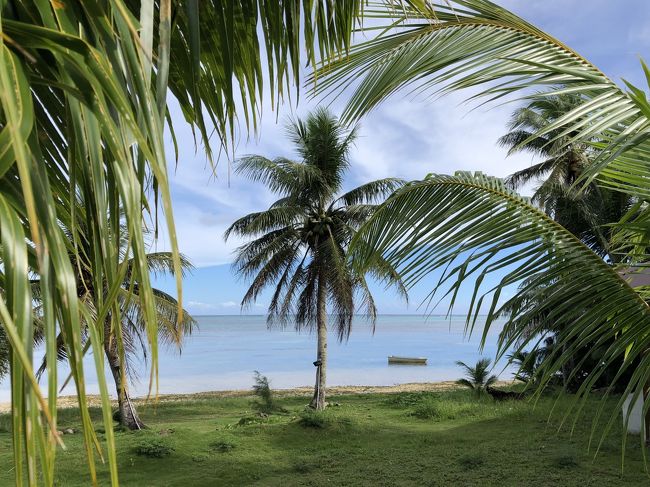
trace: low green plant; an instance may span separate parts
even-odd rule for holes
[[[487,388],[497,382],[497,376],[488,374],[490,371],[491,359],[487,358],[482,358],[476,362],[476,365],[472,367],[461,361],[457,361],[456,364],[462,368],[467,376],[456,381],[456,383],[472,390],[479,397],[486,392]]]
[[[404,392],[400,393],[391,394],[384,402],[386,405],[398,408],[412,407],[423,401],[432,397],[432,394],[428,392]]]
[[[300,425],[307,428],[322,429],[326,428],[329,424],[331,422],[329,416],[322,412],[309,409],[302,412],[300,414],[298,422]]]
[[[257,415],[252,415],[248,416],[245,416],[241,417],[237,423],[237,426],[246,426],[255,424],[259,424],[268,422],[268,419],[264,417]]]
[[[409,414],[419,419],[430,419],[438,421],[449,420],[475,416],[478,412],[475,406],[471,404],[460,403],[451,401],[432,400],[429,400],[418,403]]]
[[[252,403],[253,408],[259,412],[265,414],[271,414],[275,412],[286,412],[286,410],[277,404],[273,396],[273,392],[270,387],[269,380],[266,376],[261,375],[259,371],[254,371],[254,379],[255,383],[253,387],[254,394],[260,398]]]
[[[162,458],[170,455],[176,450],[169,440],[158,438],[147,438],[149,439],[144,439],[134,448],[137,455],[153,458]]]
[[[299,414],[298,423],[305,428],[322,429],[326,429],[338,427],[346,427],[350,426],[354,423],[351,418],[340,414],[325,410],[326,411],[319,411],[308,408]]]

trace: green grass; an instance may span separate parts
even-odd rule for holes
[[[121,483],[126,486],[292,486],[349,485],[395,486],[428,485],[499,486],[522,485],[549,486],[637,486],[650,484],[644,469],[641,446],[637,437],[630,437],[627,447],[624,472],[621,473],[621,433],[618,426],[605,441],[596,459],[588,452],[589,420],[579,420],[572,436],[566,428],[557,432],[557,418],[547,419],[554,400],[544,397],[536,407],[527,402],[496,403],[486,398],[479,401],[465,391],[452,392],[348,395],[329,398],[340,405],[319,413],[305,411],[306,397],[279,398],[278,403],[288,412],[260,418],[251,408],[251,398],[219,398],[168,402],[141,407],[141,416],[150,428],[141,432],[116,432]],[[57,486],[88,486],[81,434],[63,436],[67,449],[58,451]],[[13,484],[11,438],[6,429],[0,429],[0,486]],[[60,429],[80,427],[75,410],[61,410]],[[592,414],[600,403],[594,398],[587,404],[586,415]],[[106,468],[100,468],[102,486],[109,484]],[[100,411],[91,410],[100,429]],[[0,424],[8,425],[6,417],[0,417]]]

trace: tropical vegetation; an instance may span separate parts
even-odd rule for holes
[[[490,374],[491,370],[490,366],[492,362],[490,358],[485,357],[478,360],[474,366],[470,366],[460,360],[455,363],[464,370],[465,377],[457,380],[456,383],[471,390],[475,395],[480,396],[486,393],[487,389],[496,383],[498,379],[496,375]]]
[[[158,321],[156,299],[150,280],[145,233],[167,228],[178,295],[177,316],[183,317],[181,287],[182,261],[176,240],[163,139],[165,127],[177,144],[166,96],[171,92],[212,164],[218,152],[231,152],[241,119],[244,131],[255,130],[267,88],[276,107],[296,87],[303,62],[316,67],[314,91],[336,93],[358,81],[342,121],[356,120],[402,86],[448,91],[474,87],[489,101],[542,89],[545,97],[579,94],[583,102],[535,133],[538,138],[560,130],[552,139],[561,145],[586,145],[593,154],[571,188],[585,192],[593,181],[630,199],[634,206],[611,227],[608,254],[617,265],[612,267],[574,235],[499,180],[478,174],[433,175],[403,187],[372,217],[354,243],[355,276],[377,267],[398,269],[410,285],[434,269],[445,268],[440,290],[448,289],[453,299],[463,279],[479,276],[467,325],[470,331],[480,310],[488,306],[488,327],[503,308],[500,298],[504,291],[525,283],[507,303],[511,310],[501,342],[502,354],[521,338],[531,318],[542,318],[540,328],[560,316],[570,324],[558,334],[558,347],[545,359],[541,384],[576,357],[580,346],[606,344],[601,363],[620,365],[613,383],[627,370],[626,392],[640,396],[650,374],[648,288],[630,286],[629,275],[644,269],[650,232],[649,146],[650,106],[643,90],[629,84],[620,87],[588,61],[556,39],[488,0],[376,2],[351,1],[221,2],[188,0],[81,2],[9,1],[0,4],[0,320],[9,358],[12,395],[11,437],[16,485],[54,484],[57,447],[65,442],[58,429],[56,361],[60,334],[77,393],[81,433],[78,444],[92,484],[98,484],[96,459],[106,460],[111,484],[118,485],[116,442],[102,357],[108,329],[119,343],[123,319],[119,291],[137,287],[151,367],[150,391],[157,391]],[[92,353],[99,384],[104,434],[96,433],[87,400],[83,356]],[[46,356],[47,394],[39,388],[34,369],[34,338],[41,327]],[[79,273],[74,264],[84,261],[94,289],[90,302],[79,294]],[[359,27],[372,37],[352,46],[352,32],[363,15],[374,20]],[[582,399],[604,371],[597,366],[581,384]],[[528,306],[530,293],[543,286],[548,295],[540,306]],[[485,276],[505,271],[496,287],[485,289]],[[213,128],[219,141],[217,152],[209,145]],[[41,313],[34,313],[36,293]],[[642,66],[650,84],[650,71]]]
[[[242,301],[242,307],[254,302],[265,288],[274,286],[267,317],[269,324],[294,323],[297,330],[315,328],[317,335],[316,380],[311,406],[319,411],[325,407],[327,362],[327,340],[328,316],[333,317],[333,325],[340,341],[349,337],[355,312],[360,306],[374,323],[376,309],[365,274],[394,287],[405,295],[401,282],[394,269],[381,258],[359,274],[348,263],[347,248],[356,231],[375,211],[377,204],[401,185],[400,179],[387,178],[369,182],[343,193],[343,177],[349,166],[349,154],[356,135],[356,129],[347,130],[332,114],[323,109],[318,109],[303,120],[297,120],[288,126],[289,136],[301,160],[295,161],[282,157],[271,160],[257,155],[246,156],[236,162],[235,172],[265,183],[279,198],[266,210],[247,215],[234,222],[225,233],[226,240],[232,235],[250,239],[237,250],[233,267],[237,274],[252,281]]]
[[[354,121],[401,88],[444,93],[469,87],[479,91],[475,97],[488,102],[516,96],[552,97],[579,93],[582,103],[534,133],[537,138],[561,130],[552,140],[558,152],[561,137],[571,135],[564,143],[588,145],[595,153],[572,187],[582,192],[592,181],[632,199],[635,204],[625,216],[612,224],[612,250],[618,264],[613,268],[581,240],[497,179],[482,174],[460,173],[453,175],[432,174],[401,189],[378,210],[353,241],[352,262],[360,268],[372,264],[377,252],[398,269],[409,287],[435,270],[443,273],[435,292],[450,295],[452,307],[462,282],[476,279],[466,325],[471,333],[480,313],[488,313],[483,338],[506,304],[510,309],[500,341],[500,354],[505,354],[512,346],[523,347],[540,334],[530,332],[529,317],[538,319],[539,331],[558,318],[568,324],[558,335],[557,345],[545,360],[538,391],[569,363],[575,372],[586,357],[577,353],[582,345],[605,346],[598,365],[584,379],[576,397],[584,399],[605,370],[602,365],[614,365],[617,372],[608,385],[608,391],[629,371],[619,407],[628,393],[640,397],[650,374],[649,335],[650,317],[647,288],[633,286],[630,277],[636,272],[645,272],[650,212],[645,202],[649,195],[650,105],[643,91],[629,83],[619,86],[587,60],[561,42],[503,8],[485,0],[432,2],[433,13],[377,5],[372,28],[387,27],[379,36],[353,47],[348,57],[325,64],[318,73],[317,92],[338,91],[354,81],[353,92],[343,118]],[[529,297],[539,288],[546,289],[544,298],[531,308]],[[601,432],[609,430],[617,416],[612,415]],[[650,86],[650,69],[642,65]],[[513,298],[501,299],[508,292],[514,292]]]
[[[161,217],[169,237],[174,272],[177,277],[178,315],[182,316],[181,266],[171,205],[163,137],[166,126],[176,144],[166,97],[172,93],[183,116],[212,162],[216,164],[209,137],[216,131],[220,150],[231,151],[240,119],[245,130],[256,130],[263,96],[269,88],[274,106],[299,83],[300,66],[345,51],[350,45],[353,27],[363,12],[362,1],[204,2],[189,0],[82,2],[7,1],[0,4],[0,224],[2,228],[0,321],[12,352],[10,359],[14,419],[13,440],[17,484],[53,483],[57,446],[64,443],[57,431],[56,393],[59,385],[56,372],[57,334],[60,325],[82,418],[90,483],[96,484],[96,457],[109,461],[112,485],[118,484],[114,436],[110,427],[102,443],[94,431],[87,407],[83,354],[92,352],[94,357],[103,357],[104,325],[109,316],[114,330],[119,330],[120,317],[117,294],[127,278],[131,287],[138,283],[151,361],[150,390],[156,394],[158,345],[156,302],[151,286],[146,257],[145,231],[153,229],[157,237]],[[44,395],[36,381],[33,362],[34,317],[30,277],[39,276],[44,343],[47,363],[48,392]],[[97,292],[92,312],[77,294],[74,241],[82,237],[90,243],[90,273]],[[112,415],[102,359],[95,361],[106,425]],[[89,225],[80,225],[82,216],[74,209],[77,198],[84,204]],[[125,231],[127,246],[121,254],[116,238],[122,225]],[[89,332],[89,346],[84,348],[83,329]],[[72,232],[69,240],[62,225]]]
[[[575,133],[566,133],[564,125],[547,132],[546,128],[582,104],[585,100],[580,94],[568,93],[557,95],[541,95],[513,112],[509,127],[510,131],[499,139],[498,143],[509,149],[508,154],[525,151],[541,158],[541,162],[535,163],[508,176],[505,181],[507,185],[516,190],[531,184],[537,184],[530,201],[543,209],[556,221],[586,243],[595,251],[615,263],[619,257],[612,251],[610,223],[619,221],[630,209],[634,202],[632,196],[605,187],[596,181],[576,187],[584,170],[596,156],[596,152],[589,143],[574,139]],[[544,135],[536,135],[544,130]]]
[[[541,136],[535,135],[582,104],[584,100],[580,94],[565,94],[535,97],[527,104],[515,110],[511,120],[508,133],[498,140],[501,145],[509,148],[509,154],[525,151],[541,157],[542,161],[520,170],[505,179],[506,184],[516,190],[534,183],[538,184],[531,197],[531,203],[541,208],[552,218],[580,239],[593,250],[611,263],[617,262],[620,258],[613,250],[611,224],[620,220],[633,206],[634,198],[627,194],[609,189],[594,181],[576,188],[575,184],[596,154],[590,144],[572,140],[574,133],[566,133],[563,126]],[[609,344],[586,343],[573,355],[590,357],[576,367],[574,360],[570,360],[558,373],[567,387],[575,390],[600,361],[600,355]],[[559,317],[552,320],[544,319],[529,319],[529,329],[532,334],[545,335],[544,343],[538,343],[525,363],[520,377],[528,377],[531,368],[537,369],[538,364],[548,351],[548,342],[555,343],[557,331],[572,325]],[[537,309],[546,298],[547,286],[538,286],[526,295],[526,308]],[[597,382],[595,386],[608,386],[616,373],[619,364],[612,364]],[[506,306],[501,313],[506,315],[513,310]],[[535,326],[534,322],[546,324],[542,328]],[[525,352],[518,351],[511,356],[516,357]],[[616,388],[621,388],[622,380]]]

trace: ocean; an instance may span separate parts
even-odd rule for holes
[[[313,385],[315,369],[312,363],[316,358],[316,335],[307,331],[297,333],[293,327],[268,329],[264,316],[201,316],[197,317],[198,325],[192,335],[186,337],[180,354],[175,350],[161,347],[159,358],[159,392],[163,394],[240,389],[252,387],[254,370],[270,378],[272,388],[288,388]],[[495,322],[482,352],[479,345],[483,322],[477,323],[476,333],[470,339],[464,335],[464,316],[453,317],[410,315],[380,315],[377,319],[374,335],[370,323],[362,317],[355,318],[349,340],[341,343],[334,332],[329,332],[327,385],[393,385],[414,382],[454,380],[463,375],[454,361],[461,360],[472,365],[481,357],[495,358],[497,336],[502,326]],[[146,395],[148,391],[148,365],[140,361],[137,365],[140,379],[131,385],[131,391],[134,396]],[[387,365],[388,355],[426,357],[429,363],[425,366]],[[86,357],[84,361],[88,394],[98,393],[93,357]],[[0,402],[10,401],[9,380],[5,379],[0,385]],[[512,370],[504,369],[503,361],[495,367],[494,373],[504,380],[512,378]],[[59,364],[60,381],[67,373],[66,366]],[[74,387],[70,384],[61,394],[74,394]],[[35,361],[39,363],[43,353],[36,350]],[[110,390],[115,389],[110,379]]]

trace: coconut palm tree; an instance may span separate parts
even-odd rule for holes
[[[466,377],[460,379],[456,381],[457,384],[468,388],[474,392],[477,396],[483,395],[489,387],[496,383],[498,379],[496,375],[490,375],[491,358],[482,358],[477,361],[475,366],[472,367],[461,361],[456,361],[456,364],[464,370]]]
[[[545,360],[538,391],[566,364],[575,358],[573,374],[587,358],[578,352],[585,343],[608,344],[597,367],[590,370],[576,395],[582,398],[605,372],[602,364],[618,366],[614,382],[631,370],[624,393],[642,395],[650,369],[650,314],[648,289],[631,282],[628,271],[643,272],[650,257],[650,209],[645,202],[650,196],[650,104],[644,91],[628,83],[621,87],[570,47],[504,8],[486,0],[453,0],[428,3],[434,12],[378,6],[371,28],[383,33],[351,49],[349,56],[326,63],[315,75],[317,93],[336,92],[353,84],[350,99],[342,117],[344,121],[355,121],[398,90],[407,87],[423,93],[432,88],[441,93],[476,87],[475,99],[505,100],[536,91],[535,98],[579,93],[584,102],[534,134],[540,138],[560,128],[562,132],[552,139],[562,145],[560,136],[571,134],[570,144],[588,144],[595,153],[573,185],[578,190],[593,181],[637,202],[629,212],[612,226],[614,252],[620,255],[614,268],[578,238],[498,180],[481,174],[459,173],[454,175],[434,174],[407,185],[387,200],[355,237],[352,247],[353,262],[362,270],[378,252],[399,270],[408,287],[436,269],[444,271],[437,292],[447,289],[454,297],[463,281],[476,278],[466,329],[472,331],[481,310],[487,311],[483,338],[502,309],[504,295],[523,282],[510,302],[517,307],[507,318],[500,345],[500,355],[521,338],[520,348],[531,339],[529,317],[542,318],[540,330],[559,318],[569,324],[559,335],[555,349]],[[547,299],[530,309],[518,297],[534,292],[536,286],[547,286]],[[489,274],[494,276],[498,284],[486,288]]]
[[[401,181],[393,178],[376,180],[341,194],[344,177],[349,165],[348,156],[356,135],[356,129],[348,130],[328,111],[318,108],[304,120],[298,120],[288,126],[289,136],[301,158],[299,162],[283,158],[270,160],[260,156],[247,156],[237,162],[236,172],[266,184],[280,198],[266,210],[247,215],[233,223],[225,233],[225,238],[235,235],[252,239],[238,249],[234,265],[235,272],[245,278],[252,278],[252,283],[242,300],[243,307],[255,301],[264,288],[275,286],[268,310],[269,324],[293,321],[297,329],[315,329],[317,333],[316,384],[311,406],[317,409],[324,408],[327,366],[327,333],[329,312],[339,340],[348,339],[355,310],[355,297],[359,298],[373,322],[377,311],[364,274],[354,272],[347,262],[347,248],[358,227],[366,221],[375,210],[377,202],[401,185]],[[401,283],[391,266],[381,258],[366,271],[372,276],[395,286],[402,292]]]

